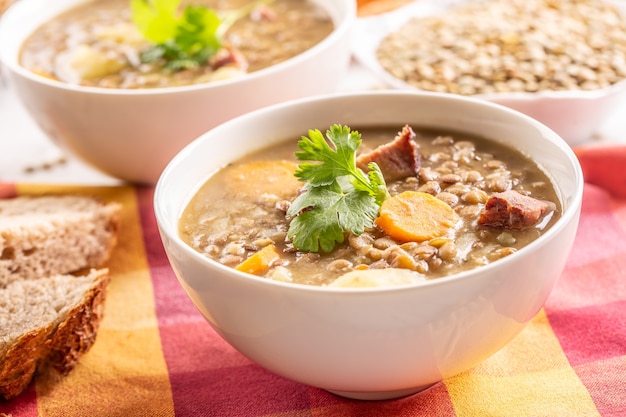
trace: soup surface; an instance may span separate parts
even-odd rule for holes
[[[23,66],[36,73],[67,83],[108,88],[143,88],[187,85],[203,83],[235,77],[262,69],[289,59],[316,45],[333,31],[333,23],[326,11],[312,1],[302,0],[275,0],[236,21],[226,32],[223,39],[224,46],[206,65],[175,71],[165,68],[163,61],[151,63],[142,62],[141,55],[150,45],[131,22],[130,0],[96,0],[81,5],[51,20],[38,28],[24,44],[20,59]],[[185,4],[203,5],[219,12],[241,8],[249,4],[250,0],[196,0]]]
[[[379,221],[359,235],[346,233],[346,239],[329,252],[312,253],[296,249],[287,235],[291,218],[285,214],[301,191],[302,183],[293,175],[299,163],[293,155],[297,150],[296,139],[251,155],[220,170],[201,187],[184,211],[179,224],[180,237],[197,251],[222,264],[272,279],[308,285],[329,285],[352,271],[369,271],[378,270],[409,271],[421,280],[441,277],[485,265],[511,254],[536,239],[556,222],[561,212],[561,206],[551,182],[542,169],[535,163],[517,151],[491,141],[454,132],[418,130],[408,139],[415,147],[419,163],[409,175],[390,175],[388,169],[384,169],[389,196],[407,195],[435,197],[411,209],[427,211],[435,207],[443,210],[451,221],[441,231],[414,238],[395,235]],[[408,128],[399,132],[397,127],[358,129],[362,136],[357,159],[374,154],[385,144],[395,144]],[[269,258],[257,255],[272,252]],[[379,159],[377,163],[384,168],[385,162]],[[247,262],[252,269],[240,267]],[[426,217],[416,212],[415,217]]]

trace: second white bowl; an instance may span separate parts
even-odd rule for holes
[[[3,73],[33,119],[54,142],[94,167],[108,174],[131,182],[154,183],[170,159],[188,143],[209,129],[240,114],[268,105],[287,100],[334,91],[348,67],[350,58],[349,43],[350,30],[356,15],[355,0],[314,0],[328,11],[335,25],[334,31],[320,43],[296,57],[240,78],[192,86],[136,90],[90,88],[66,84],[34,74],[19,64],[19,51],[26,38],[41,24],[86,0],[20,0],[3,15],[0,27],[0,59],[3,65]]]

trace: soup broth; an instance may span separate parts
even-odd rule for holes
[[[238,20],[224,34],[224,48],[213,58],[210,64],[175,71],[165,68],[163,62],[147,63],[141,61],[140,55],[150,44],[142,36],[131,21],[130,0],[95,0],[78,6],[40,26],[25,43],[21,52],[20,61],[25,68],[47,77],[72,84],[109,88],[122,88],[126,89],[177,86],[203,83],[236,77],[274,65],[293,57],[313,47],[329,35],[334,27],[332,20],[325,10],[312,1],[304,0],[274,0],[261,10],[257,10]],[[196,0],[185,4],[203,5],[217,11],[232,10],[248,5],[250,0]]]
[[[187,206],[180,220],[179,231],[183,240],[194,249],[213,260],[234,268],[265,247],[274,246],[279,257],[257,275],[277,280],[309,285],[326,286],[350,271],[394,268],[412,271],[424,279],[434,279],[485,265],[511,254],[538,238],[556,222],[561,212],[560,203],[550,179],[540,167],[518,151],[485,139],[454,132],[445,132],[422,129],[412,139],[418,147],[421,164],[415,175],[386,181],[390,196],[410,191],[429,194],[450,207],[459,219],[446,234],[419,241],[396,240],[375,226],[358,235],[347,234],[345,241],[328,253],[311,253],[297,250],[287,237],[289,221],[285,213],[303,186],[293,174],[299,162],[295,160],[296,139],[248,156],[225,167],[211,177],[199,190]],[[511,193],[542,204],[550,209],[533,224],[503,226],[480,219],[494,197]],[[362,155],[398,137],[398,126],[359,129],[363,141],[357,152]]]

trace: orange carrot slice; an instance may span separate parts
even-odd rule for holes
[[[406,191],[385,200],[382,205],[376,223],[385,233],[394,239],[402,242],[413,241],[420,242],[445,235],[458,222],[458,216],[449,205],[428,193],[413,191]]]
[[[254,161],[234,166],[226,167],[225,172],[228,176],[225,182],[226,185],[231,192],[239,196],[258,196],[265,193],[277,195],[282,198],[293,198],[303,184],[293,175],[298,166],[295,162],[283,160],[276,161],[272,160],[265,161]]]
[[[268,245],[258,251],[236,266],[236,269],[240,271],[256,275],[261,275],[265,273],[275,261],[279,259],[281,256],[274,245]]]

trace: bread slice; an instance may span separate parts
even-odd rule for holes
[[[95,198],[83,196],[65,195],[49,196],[24,196],[0,200],[0,289],[17,280],[36,279],[57,274],[66,274],[83,269],[102,266],[109,258],[116,241],[119,227],[120,204],[112,203],[106,204]]]
[[[0,397],[10,399],[20,394],[29,384],[37,371],[50,367],[65,375],[72,370],[81,356],[90,349],[95,340],[103,314],[106,295],[106,288],[109,281],[108,268],[90,270],[86,276],[59,275],[33,280],[14,281],[0,291]]]
[[[94,197],[71,195],[49,195],[45,196],[24,196],[8,199],[0,199],[0,398],[10,399],[20,394],[29,384],[38,370],[55,369],[64,375],[72,370],[81,356],[91,348],[95,340],[103,314],[109,275],[108,269],[103,266],[109,259],[116,243],[120,224],[121,205],[114,203],[105,203]]]

